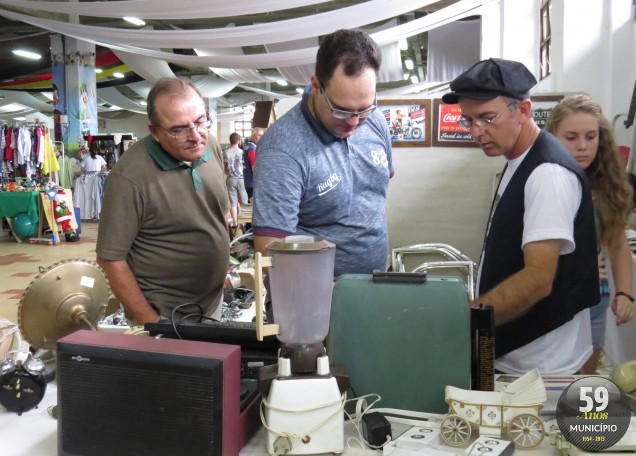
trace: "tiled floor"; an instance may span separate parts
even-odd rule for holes
[[[82,221],[81,228],[80,242],[70,243],[63,241],[55,245],[37,244],[31,244],[27,242],[18,243],[13,236],[4,231],[0,235],[0,316],[17,323],[18,306],[24,290],[29,284],[40,272],[39,267],[45,268],[62,260],[78,258],[95,261],[95,247],[98,224],[94,222]]]

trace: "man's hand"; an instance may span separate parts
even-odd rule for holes
[[[136,324],[142,325],[146,323],[154,323],[159,321],[160,316],[147,300],[141,291],[132,271],[125,260],[121,260],[113,261],[98,257],[97,262],[102,269],[106,272],[112,292],[123,306],[125,308],[126,314],[134,320]]]

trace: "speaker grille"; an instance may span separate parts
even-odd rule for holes
[[[222,455],[223,360],[203,357],[119,349],[110,347],[72,345],[67,347],[61,345],[58,357],[58,377],[60,416],[58,444],[61,455],[122,456],[193,454],[191,455]]]

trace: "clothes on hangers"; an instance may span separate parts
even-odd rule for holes
[[[73,194],[75,206],[80,208],[81,219],[99,219],[102,204],[103,192],[103,186],[107,173],[88,172],[83,174],[76,179]]]
[[[61,154],[57,158],[58,165],[59,169],[58,174],[58,183],[61,187],[66,188],[73,188],[73,181],[74,175],[71,160],[76,160]]]
[[[0,172],[2,176],[27,177],[43,174],[49,174],[59,169],[54,156],[49,153],[52,148],[48,127],[41,123],[26,123],[18,125],[1,125],[0,130]]]

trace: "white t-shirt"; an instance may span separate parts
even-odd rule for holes
[[[544,163],[536,168],[531,174],[525,184],[524,215],[524,231],[522,237],[522,247],[531,242],[552,239],[566,240],[560,255],[571,253],[575,248],[573,229],[573,221],[582,199],[582,185],[574,173],[559,165],[551,163]],[[522,347],[496,359],[495,366],[498,371],[514,374],[522,374],[534,368],[545,374],[571,374],[577,371],[592,353],[591,332],[589,310],[585,309],[577,314],[572,320]],[[502,195],[513,174],[526,156],[527,152],[520,157],[509,161],[498,190],[498,198]]]
[[[100,155],[96,155],[94,159],[89,155],[84,158],[84,168],[86,172],[98,172],[102,170],[102,166],[108,165],[104,158]]]

